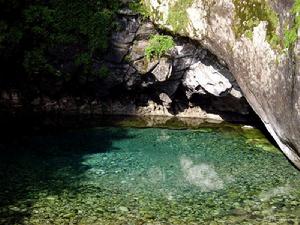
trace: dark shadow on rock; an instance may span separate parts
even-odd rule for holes
[[[241,100],[229,95],[228,96],[218,97],[214,96],[211,94],[207,93],[203,95],[197,94],[193,94],[189,100],[185,94],[185,88],[181,85],[177,90],[174,95],[173,100],[171,107],[171,113],[176,115],[184,111],[189,108],[199,106],[203,110],[208,113],[216,114],[220,116],[224,121],[228,122],[239,123],[243,123],[255,125],[256,122],[258,122],[256,118],[252,118],[254,114],[250,113],[251,109],[247,102],[244,98]],[[240,109],[244,108],[248,109],[247,111],[239,113]]]

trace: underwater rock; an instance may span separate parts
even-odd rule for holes
[[[130,210],[128,208],[124,206],[120,206],[119,209],[121,212],[128,212]]]

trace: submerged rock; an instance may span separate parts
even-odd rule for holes
[[[119,209],[121,212],[128,212],[130,210],[128,208],[124,206],[120,206]]]

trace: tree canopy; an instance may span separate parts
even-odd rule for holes
[[[2,84],[11,82],[15,85],[25,79],[35,80],[43,76],[61,77],[67,81],[72,80],[77,73],[81,76],[99,76],[99,70],[94,69],[95,61],[102,57],[108,46],[109,36],[112,29],[116,28],[115,19],[115,13],[120,4],[118,0],[74,0],[70,1],[60,0],[26,0],[22,1],[16,0],[0,0],[0,59],[1,71],[0,80]]]

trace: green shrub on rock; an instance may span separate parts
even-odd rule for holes
[[[145,50],[145,55],[147,60],[149,61],[153,58],[159,58],[165,54],[171,49],[175,46],[175,45],[174,41],[172,37],[167,35],[154,35],[150,38],[149,43],[149,44]]]
[[[131,1],[129,4],[129,8],[133,11],[138,13],[145,19],[150,17],[150,13],[145,4],[144,1],[140,0],[134,0],[136,1]]]

